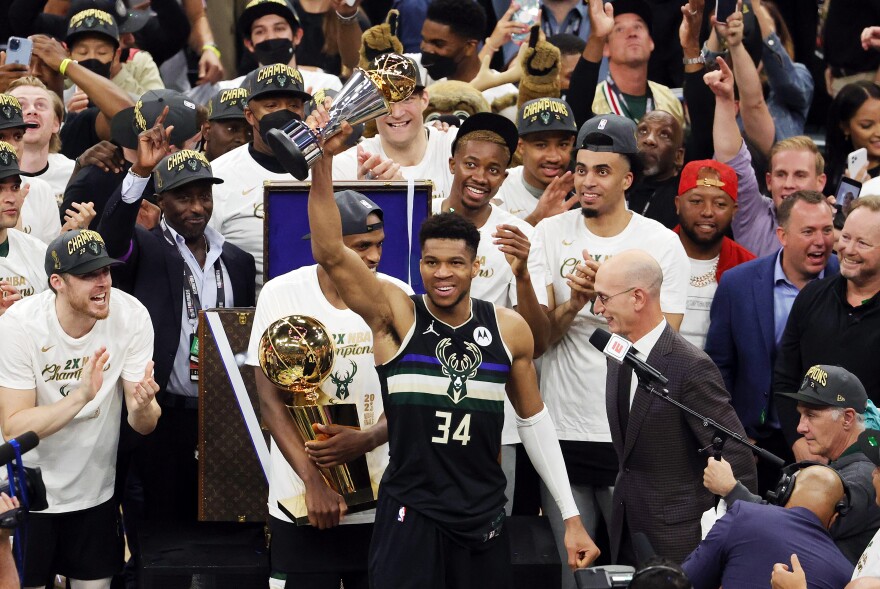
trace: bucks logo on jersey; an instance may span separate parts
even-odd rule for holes
[[[347,399],[350,395],[349,386],[353,381],[358,369],[357,364],[350,359],[351,369],[341,376],[339,372],[335,372],[331,373],[330,378],[333,384],[336,385],[336,389],[335,396],[341,400]]]
[[[443,338],[438,343],[435,349],[435,355],[441,365],[443,374],[450,378],[450,383],[447,390],[447,394],[456,404],[467,396],[467,390],[466,386],[467,380],[475,377],[482,362],[482,353],[477,345],[472,342],[465,342],[465,347],[467,351],[460,354],[450,351],[451,338]]]

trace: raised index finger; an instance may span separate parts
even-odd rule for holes
[[[169,112],[170,108],[169,106],[165,106],[165,107],[161,113],[156,119],[154,123],[154,127],[157,126],[164,126],[164,123]]]

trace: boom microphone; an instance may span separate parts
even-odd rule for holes
[[[12,461],[16,456],[16,452],[12,442],[16,441],[20,448],[20,453],[24,454],[36,447],[39,443],[39,437],[33,431],[29,431],[22,434],[8,443],[0,445],[0,465],[4,465]]]
[[[632,351],[632,342],[616,334],[613,335],[602,329],[596,329],[589,339],[590,344],[601,351],[608,357],[619,363],[625,363],[632,367],[638,377],[656,382],[665,386],[669,382],[666,377],[653,367],[637,357]]]

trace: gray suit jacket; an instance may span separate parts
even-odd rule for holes
[[[641,532],[646,534],[657,554],[681,562],[700,543],[700,515],[714,505],[713,495],[701,484],[707,459],[696,452],[711,443],[714,432],[696,419],[639,386],[632,401],[626,434],[622,433],[618,405],[618,378],[620,365],[609,360],[606,385],[606,406],[613,443],[619,459],[620,470],[614,490],[612,523],[610,527],[612,558],[617,563],[625,524],[629,534]],[[718,369],[708,356],[667,326],[648,358],[648,362],[668,378],[668,390],[671,397],[743,436],[745,432],[734,411]],[[756,471],[751,451],[732,440],[725,444],[723,455],[731,464],[736,478],[754,492],[756,486]]]

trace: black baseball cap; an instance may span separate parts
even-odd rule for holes
[[[573,135],[577,134],[577,126],[570,106],[563,100],[556,98],[537,98],[524,103],[518,114],[518,133],[520,137],[536,132],[559,131],[570,133]]]
[[[224,183],[222,179],[213,176],[210,164],[202,153],[192,150],[182,150],[171,154],[162,159],[153,171],[153,176],[156,193],[160,194],[196,181],[207,180],[214,184]]]
[[[199,132],[196,105],[184,95],[173,90],[161,89],[146,92],[136,103],[134,107],[127,108],[117,113],[111,121],[111,137],[114,143],[132,149],[136,149],[140,133],[150,128],[161,114],[165,107],[169,106],[169,112],[165,120],[165,126],[174,126],[170,138],[170,143],[179,146]]]
[[[249,73],[245,78],[242,85],[249,93],[247,102],[268,94],[289,94],[307,101],[311,99],[311,95],[304,90],[304,84],[302,76],[298,70],[286,64],[273,64],[263,66]]]
[[[635,14],[641,18],[646,24],[649,34],[652,33],[653,18],[651,10],[647,3],[643,0],[614,0],[612,3],[614,16],[630,13]]]
[[[208,116],[208,121],[235,119],[245,119],[243,109],[248,97],[248,90],[245,88],[232,88],[223,90],[213,95],[207,104]]]
[[[376,203],[361,193],[351,190],[342,190],[334,193],[334,198],[340,213],[342,225],[342,236],[368,233],[384,227],[384,212]],[[376,214],[380,219],[378,223],[369,224],[367,220],[370,214]],[[302,239],[310,239],[311,234],[307,233]]]
[[[880,467],[880,430],[872,429],[866,429],[859,434],[858,439],[859,448],[876,466]]]
[[[44,266],[47,276],[65,273],[75,275],[82,275],[109,266],[124,263],[108,256],[105,244],[99,233],[86,229],[68,230],[54,239],[49,245],[46,251]]]
[[[98,34],[107,37],[117,46],[119,45],[119,31],[114,17],[108,12],[95,8],[89,8],[73,14],[69,20],[65,40],[69,48],[74,43],[77,37],[85,33]]]
[[[117,19],[118,31],[120,34],[129,33],[134,33],[140,31],[147,23],[154,14],[148,9],[142,9],[126,8],[122,14],[117,14]]]
[[[799,390],[795,393],[778,393],[782,396],[788,397],[807,404],[845,408],[853,408],[858,414],[866,411],[868,396],[862,383],[855,375],[840,366],[824,365],[813,365],[806,373]]]
[[[251,0],[245,7],[238,21],[239,32],[243,38],[250,39],[251,35],[251,28],[254,22],[258,19],[269,14],[276,14],[286,19],[294,32],[302,26],[295,10],[291,4],[285,0]]]
[[[519,134],[516,127],[512,121],[502,115],[491,113],[475,113],[463,121],[453,142],[451,150],[454,157],[458,141],[463,137],[470,133],[477,131],[490,131],[499,135],[504,141],[510,152],[511,159],[518,146]]]
[[[629,118],[614,114],[602,114],[586,121],[577,134],[576,149],[585,149],[591,151],[634,155],[638,153],[636,137],[637,128],[635,123]]]
[[[25,122],[23,119],[22,108],[20,103],[17,98],[11,95],[0,93],[0,130],[15,128],[20,128],[24,129],[38,126],[37,123]]]
[[[19,162],[16,151],[12,145],[4,141],[0,141],[0,180],[2,180],[12,176],[20,175]]]

